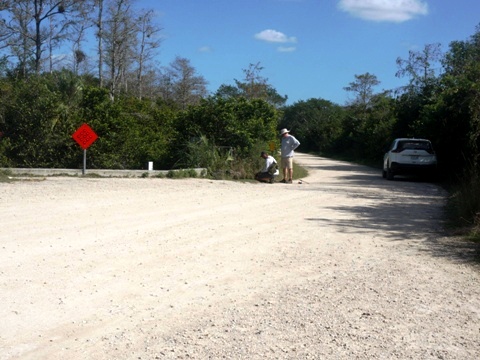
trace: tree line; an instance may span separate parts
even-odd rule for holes
[[[206,79],[198,73],[187,58],[178,57],[160,69],[155,61],[161,44],[161,26],[156,22],[155,13],[150,9],[135,9],[136,0],[5,0],[0,3],[0,69],[2,92],[0,120],[4,149],[10,148],[7,158],[15,165],[49,164],[40,154],[59,147],[51,145],[27,152],[35,144],[50,144],[62,126],[68,127],[67,134],[82,119],[95,122],[97,109],[88,109],[85,100],[93,92],[99,96],[96,101],[105,101],[104,108],[111,108],[107,115],[131,116],[124,124],[132,130],[129,139],[148,131],[142,122],[152,114],[145,115],[142,108],[133,114],[124,104],[134,103],[138,107],[167,114],[168,120],[151,120],[152,125],[178,123],[182,111],[188,111],[204,102],[238,99],[263,100],[274,110],[279,127],[292,128],[301,139],[303,149],[372,161],[378,159],[393,138],[403,136],[427,137],[433,141],[445,172],[457,173],[466,167],[475,168],[479,162],[478,123],[478,86],[479,29],[468,40],[451,42],[447,52],[442,55],[440,44],[427,44],[422,51],[410,51],[407,58],[397,58],[397,75],[409,81],[403,88],[374,92],[381,80],[369,73],[357,75],[344,89],[353,95],[353,100],[345,105],[335,104],[325,99],[308,99],[285,107],[287,97],[279,95],[262,75],[260,63],[252,64],[244,70],[245,78],[240,81],[235,79],[233,85],[224,84],[213,94],[208,93]],[[92,36],[95,40],[95,52],[87,54],[85,50]],[[111,162],[110,166],[138,166],[139,162]],[[122,119],[109,119],[106,115],[104,122],[118,122],[116,128],[121,128]],[[162,142],[176,142],[170,133]],[[157,156],[165,166],[173,163]],[[135,126],[142,126],[142,132],[135,134]],[[168,126],[162,126],[162,131],[169,132]]]
[[[324,99],[312,99],[301,101],[285,108],[280,126],[291,126],[302,141],[302,149],[319,152],[329,155],[342,156],[352,160],[372,162],[381,167],[382,155],[392,140],[398,137],[413,137],[430,139],[434,145],[440,162],[440,169],[444,175],[453,179],[478,171],[480,150],[480,26],[468,40],[451,42],[447,51],[442,54],[440,44],[428,44],[420,51],[409,51],[407,58],[397,58],[398,69],[396,76],[408,79],[407,84],[399,89],[375,91],[380,82],[374,74],[367,73],[358,75],[344,89],[353,95],[353,100],[343,107]]]
[[[171,98],[173,94],[180,98],[183,88],[172,86],[173,77],[182,76],[182,72],[190,70],[186,59],[178,58],[168,68],[159,68],[156,59],[162,41],[161,26],[157,23],[155,12],[151,9],[135,9],[136,0],[2,0],[0,4],[0,51],[4,55],[3,60],[9,63],[11,76],[24,78],[65,69],[76,75],[87,75],[95,77],[99,86],[107,88],[111,99],[126,93],[139,97],[160,97]],[[206,95],[204,78],[191,76],[190,81],[199,81],[188,85],[196,88],[197,96],[201,97]],[[86,50],[93,46],[93,51]],[[186,102],[192,99],[182,99]],[[159,88],[158,83],[164,84]]]

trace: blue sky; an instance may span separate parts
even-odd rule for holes
[[[375,90],[391,90],[407,83],[408,79],[394,77],[397,71],[396,58],[407,59],[409,50],[421,51],[426,44],[440,43],[445,52],[451,41],[466,40],[475,33],[476,26],[480,24],[480,1],[475,0],[206,0],[138,0],[137,7],[156,10],[164,39],[159,50],[158,63],[166,67],[177,55],[189,59],[192,65],[209,83],[208,88],[213,93],[222,84],[234,85],[234,79],[243,80],[244,76],[242,69],[247,69],[249,65],[259,63],[264,68],[261,74],[282,95],[288,95],[288,104],[312,98],[321,98],[343,105],[352,97],[343,88],[355,80],[355,76],[368,72],[375,75],[381,83]]]

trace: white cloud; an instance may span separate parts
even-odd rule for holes
[[[279,47],[276,49],[280,52],[294,52],[296,49],[296,47],[281,47],[283,46]]]
[[[211,47],[207,46],[202,46],[204,47],[200,47],[198,50],[199,52],[204,53],[209,53],[213,51]]]
[[[396,22],[398,23],[410,20],[416,16],[428,14],[428,7],[427,3],[421,0],[340,0],[338,6],[341,10],[349,13],[354,16],[367,20],[379,21]]]
[[[281,43],[296,43],[297,39],[294,37],[289,37],[282,33],[275,30],[269,29],[262,31],[259,33],[255,34],[255,38],[259,40],[270,42]]]

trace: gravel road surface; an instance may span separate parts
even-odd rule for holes
[[[302,183],[270,184],[192,179],[58,177],[0,184],[0,359],[407,359],[480,359],[480,270],[474,259],[479,254],[473,245],[445,235],[442,222],[446,194],[438,185],[405,179],[383,180],[379,170],[298,153],[295,161],[307,167],[310,174]]]

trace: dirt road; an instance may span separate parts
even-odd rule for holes
[[[442,208],[446,196],[436,184],[399,180],[385,181],[377,170],[300,154],[295,159],[309,169],[310,175],[303,184],[264,184],[205,180],[57,178],[0,184],[0,359],[412,359],[480,359],[480,271],[471,260],[475,251],[471,245],[456,242],[442,234]]]

